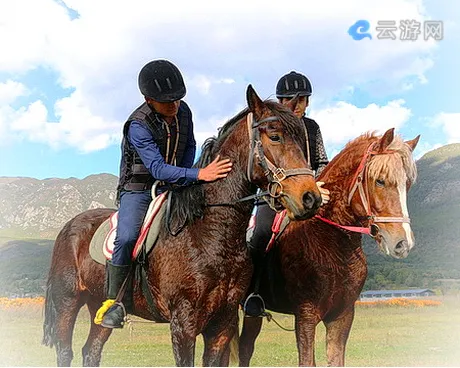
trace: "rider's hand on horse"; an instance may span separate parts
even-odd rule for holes
[[[316,183],[321,195],[322,199],[322,205],[328,203],[330,199],[330,191],[321,187],[326,183],[319,181]]]
[[[218,179],[225,178],[232,169],[232,164],[229,159],[219,160],[221,155],[218,155],[211,163],[204,168],[199,170],[198,179],[203,181],[210,182],[214,181]]]

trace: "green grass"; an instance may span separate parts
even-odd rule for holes
[[[349,340],[346,357],[346,366],[460,366],[460,299],[445,299],[441,307],[405,308],[401,307],[369,308],[358,307],[354,323]],[[55,350],[40,345],[42,334],[42,310],[28,306],[28,309],[6,310],[0,309],[0,366],[56,366]],[[168,324],[159,325],[139,323],[134,325],[131,334],[128,328],[115,331],[105,346],[101,362],[101,366],[174,366]],[[297,354],[294,333],[281,330],[272,322],[266,322],[257,342],[255,354],[252,361],[252,366],[297,366]],[[81,366],[81,348],[85,342],[89,326],[88,313],[83,309],[79,316],[74,335],[74,366]],[[323,366],[327,365],[325,354],[325,328],[321,325],[317,328],[316,349],[317,365]],[[274,315],[278,322],[289,328],[293,326],[293,316]],[[196,364],[201,366],[201,356],[203,349],[202,340],[199,336],[196,354]]]

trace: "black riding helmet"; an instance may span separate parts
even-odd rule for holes
[[[182,99],[186,93],[186,88],[181,74],[178,68],[170,62],[166,60],[155,60],[146,64],[140,71],[138,79],[139,89],[143,95],[159,102],[172,102]]]
[[[310,96],[312,93],[312,87],[310,82],[307,77],[299,73],[292,71],[282,77],[281,77],[277,84],[276,91],[276,95],[278,99],[285,98],[290,98],[294,97],[297,93],[301,96]]]

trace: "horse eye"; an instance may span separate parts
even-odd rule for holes
[[[385,181],[380,179],[377,179],[376,181],[376,185],[380,187],[384,187],[385,185]]]
[[[276,135],[271,136],[269,137],[271,141],[276,142],[280,142],[281,140],[280,136]]]

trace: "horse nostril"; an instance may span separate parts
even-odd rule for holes
[[[395,252],[398,253],[402,253],[407,247],[407,242],[404,240],[402,240],[397,243],[395,247]]]
[[[314,206],[315,202],[315,198],[313,194],[310,192],[308,192],[303,195],[303,204],[306,209],[311,210]]]

